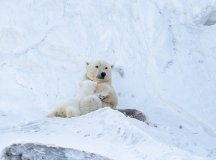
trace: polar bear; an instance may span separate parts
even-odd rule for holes
[[[108,62],[99,60],[95,60],[97,61],[90,62],[86,62],[86,72],[84,76],[83,80],[90,80],[96,82],[97,82],[97,87],[95,93],[95,94],[87,96],[80,101],[80,105],[79,107],[80,111],[80,115],[83,115],[96,110],[103,107],[110,107],[113,109],[117,110],[122,113],[126,116],[134,118],[141,121],[146,121],[146,116],[141,112],[135,109],[116,109],[118,102],[117,96],[115,91],[112,86],[112,70],[114,69],[114,65],[110,65]],[[120,75],[123,76],[122,74],[122,70],[120,70]]]
[[[79,89],[76,94],[75,96],[70,99],[64,101],[56,106],[52,112],[46,115],[46,117],[50,118],[51,117],[67,117],[67,118],[79,116],[80,115],[79,104],[82,99],[87,96],[92,95],[95,93],[97,85],[97,83],[89,80],[84,80],[80,85]],[[96,101],[97,104],[101,103],[103,102]],[[99,95],[100,94],[96,95],[99,96]],[[102,104],[101,105],[102,107]]]
[[[80,108],[80,115],[84,115],[85,114],[96,110],[100,108],[106,107],[110,107],[115,110],[118,103],[118,101],[117,96],[115,91],[112,86],[111,82],[112,78],[112,70],[114,66],[109,64],[105,61],[98,60],[96,61],[90,62],[86,62],[86,73],[83,80],[90,80],[98,83],[97,84],[96,90],[94,95],[91,95],[87,96],[80,101],[79,110]]]

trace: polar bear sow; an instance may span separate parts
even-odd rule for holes
[[[90,80],[96,82],[97,82],[97,87],[94,95],[87,96],[80,101],[80,108],[79,106],[80,111],[80,115],[83,115],[101,108],[104,107],[110,107],[121,112],[127,116],[134,118],[141,121],[146,121],[146,116],[141,112],[135,109],[122,109],[120,110],[116,109],[118,102],[117,96],[115,91],[112,86],[112,71],[114,67],[114,66],[105,61],[98,60],[96,61],[90,62],[86,62],[86,72],[83,80]]]
[[[54,110],[50,113],[45,116],[48,117],[69,117],[67,118],[78,116],[80,115],[79,104],[82,99],[87,96],[94,94],[95,91],[97,86],[97,83],[89,80],[86,80],[81,83],[78,91],[74,97],[70,99],[64,101],[56,106]],[[103,102],[97,102],[99,104]]]
[[[115,91],[112,87],[111,83],[112,77],[112,70],[114,66],[104,61],[97,60],[99,61],[87,62],[86,63],[86,73],[84,76],[84,80],[90,80],[96,82],[97,82],[97,87],[94,95],[91,95],[87,96],[80,101],[80,108],[79,106],[80,111],[80,115],[83,115],[101,108],[104,107],[110,107],[115,110],[118,102],[117,96]],[[102,102],[102,106],[101,104]]]

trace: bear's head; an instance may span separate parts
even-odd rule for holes
[[[114,65],[111,65],[105,61],[103,61],[97,60],[99,61],[87,62],[86,63],[86,78],[95,82],[99,83],[110,82],[112,77],[111,78],[112,72],[113,67],[114,69]]]

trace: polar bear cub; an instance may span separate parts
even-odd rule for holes
[[[95,93],[95,94],[84,97],[80,102],[79,108],[80,112],[80,115],[84,115],[86,114],[94,111],[104,107],[110,107],[107,105],[108,106],[103,105],[102,101],[101,100],[108,96],[108,92],[98,92],[100,93]]]
[[[81,100],[87,96],[92,95],[93,95],[96,89],[97,85],[97,83],[90,80],[84,80],[80,85],[79,89],[74,97],[73,97],[62,102],[56,106],[52,112],[46,115],[47,118],[54,117],[67,117],[67,118],[79,116],[80,115],[79,104]]]

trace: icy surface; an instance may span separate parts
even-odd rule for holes
[[[216,159],[216,57],[216,27],[215,22],[216,0],[193,0],[189,1],[175,0],[124,0],[114,1],[90,0],[86,1],[80,0],[56,0],[32,1],[24,0],[20,1],[2,0],[0,4],[0,145],[0,151],[12,141],[20,140],[20,139],[52,144],[74,148],[100,154],[113,159],[207,159],[212,160]],[[113,64],[117,67],[113,72],[113,85],[118,95],[119,102],[117,109],[134,108],[146,114],[150,125],[127,117],[122,114],[107,108],[80,117],[68,119],[59,118],[45,119],[45,114],[59,101],[72,96],[76,93],[78,83],[82,81],[85,70],[85,62],[90,60],[101,59]]]
[[[105,108],[97,111],[93,112],[88,115],[83,116],[76,118],[64,119],[60,118],[46,119],[36,121],[32,121],[28,123],[12,126],[1,127],[0,131],[2,142],[6,143],[12,139],[10,138],[19,135],[19,139],[25,139],[29,141],[33,141],[62,146],[67,147],[71,147],[80,150],[84,150],[89,152],[98,153],[112,159],[161,159],[159,158],[165,159],[167,158],[174,159],[178,156],[178,159],[199,159],[198,157],[192,154],[185,151],[179,149],[175,147],[164,144],[156,140],[152,137],[138,128],[131,122],[129,122],[134,120],[127,118],[122,114],[109,108]],[[143,122],[137,122],[137,126],[140,124],[144,126],[143,131],[149,126],[143,124]],[[161,148],[156,152],[154,147]],[[157,129],[153,128],[154,133]]]

